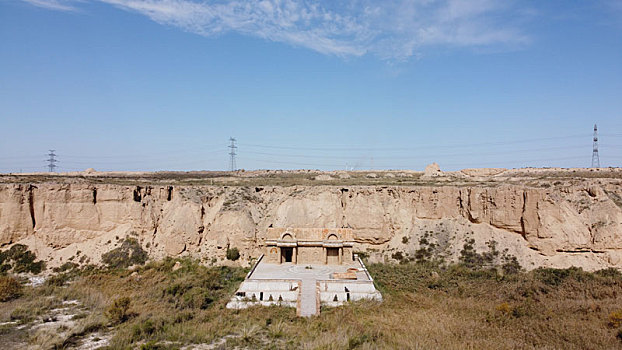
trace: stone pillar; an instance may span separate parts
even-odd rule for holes
[[[297,256],[298,250],[297,252],[297,247],[293,247],[293,253],[292,260],[293,264],[297,264]]]
[[[324,264],[326,265],[327,263],[327,249],[326,247],[322,247],[323,251]]]
[[[282,254],[281,247],[278,247],[278,263],[281,264],[282,264]]]
[[[340,264],[341,265],[343,260],[342,255],[343,257],[343,248],[341,247],[339,248],[338,257],[338,264]]]

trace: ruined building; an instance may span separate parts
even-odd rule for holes
[[[279,264],[283,263],[304,264],[315,264],[334,265],[351,264],[354,260],[352,250],[354,242],[352,230],[345,228],[330,229],[300,228],[268,228],[267,232],[265,262]]]

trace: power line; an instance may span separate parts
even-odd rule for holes
[[[597,126],[598,125],[594,124],[593,145],[592,163],[591,166],[593,168],[599,168],[600,166],[599,156],[598,149],[598,141]]]
[[[97,158],[124,159],[160,159],[164,156],[168,156],[172,158],[177,158],[181,155],[194,154],[209,154],[221,152],[227,148],[220,145],[222,147],[207,146],[188,148],[180,148],[175,150],[169,149],[159,152],[156,154],[120,154],[114,155],[110,154],[98,155]],[[92,159],[92,156],[88,155],[65,155],[64,153],[63,158]],[[209,151],[204,151],[205,147],[211,150]]]
[[[535,162],[545,162],[558,161],[577,160],[584,159],[584,156],[571,156],[567,157],[539,158],[512,160],[487,160],[480,164],[489,164],[489,167],[502,165],[523,164],[527,164]],[[275,164],[315,167],[319,168],[324,167],[333,167],[338,168],[343,166],[343,164],[335,163],[307,163],[283,161],[269,159],[245,158],[248,161],[256,161],[264,163]],[[398,164],[390,164],[387,163],[374,166],[379,169],[408,169],[408,166],[404,167],[403,165],[395,166]],[[463,163],[450,163],[443,163],[442,166],[473,166],[475,162]]]
[[[237,146],[235,145],[236,139],[232,137],[229,138],[230,144],[228,147],[230,148],[229,156],[230,154],[230,171],[234,171],[237,170],[236,163],[236,152]]]
[[[291,145],[246,145],[243,157],[244,163],[251,167],[262,167],[270,164],[294,167],[315,167],[340,169],[348,164],[357,163],[359,167],[372,166],[371,159],[373,158],[373,168],[410,168],[434,161],[440,162],[447,166],[459,163],[469,166],[484,164],[511,164],[520,165],[539,162],[543,165],[556,164],[569,159],[558,156],[580,155],[574,149],[585,149],[588,145],[587,134],[559,136],[536,139],[509,140],[505,142],[496,141],[475,143],[426,145],[422,144],[411,145],[407,148],[388,148],[387,144],[376,147],[354,146],[349,147],[346,143],[343,147],[323,145],[319,148]],[[56,150],[49,150],[46,168],[53,172],[83,167],[107,168],[106,171],[132,168],[138,170],[162,168],[192,169],[205,166],[205,163],[222,162],[227,149],[229,170],[237,170],[237,159],[241,156],[237,153],[238,141],[231,137],[227,146],[209,147],[203,152],[200,147],[188,149],[181,155],[178,150],[166,149],[164,155],[114,154],[93,155],[81,154],[63,154],[64,161],[59,165]],[[622,146],[619,141],[622,134],[610,133],[598,133],[597,128],[593,136],[593,166],[603,166],[599,160],[599,143],[598,136],[608,136],[603,146],[609,150],[607,160],[613,162],[620,158],[619,152],[612,152]],[[37,163],[35,156],[27,155],[6,154],[0,157],[3,164],[0,169],[27,169]],[[561,139],[570,139],[565,142],[555,142]],[[188,155],[196,152],[202,152],[196,156]],[[531,143],[528,145],[518,145],[523,143]]]
[[[575,135],[561,136],[525,139],[508,141],[496,141],[476,143],[467,144],[465,143],[449,145],[433,145],[409,147],[296,147],[253,144],[242,144],[245,146],[261,148],[292,150],[319,151],[381,151],[385,150],[394,151],[412,151],[424,149],[455,148],[461,148],[479,146],[509,145],[525,143],[530,143],[540,141],[548,141],[565,139],[582,138],[588,135],[584,134],[577,134]]]
[[[384,160],[413,160],[420,159],[424,156],[437,157],[471,156],[492,155],[503,155],[517,153],[536,152],[541,153],[542,151],[555,150],[584,149],[586,145],[578,145],[574,146],[546,147],[520,149],[502,150],[491,152],[478,152],[474,151],[470,152],[450,153],[439,153],[435,152],[419,153],[413,155],[395,156],[387,156],[375,155],[376,158]],[[364,155],[354,155],[350,156],[336,155],[311,155],[305,154],[275,153],[251,151],[245,151],[245,153],[252,154],[272,156],[295,158],[326,159],[335,159],[352,160],[358,158],[368,158]]]
[[[49,150],[49,152],[47,155],[50,157],[46,160],[48,163],[49,172],[54,172],[57,165],[55,164],[59,161],[54,157],[58,156],[55,154],[55,150]]]

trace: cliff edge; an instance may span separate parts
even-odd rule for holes
[[[303,227],[352,228],[356,242],[355,251],[367,254],[372,262],[413,256],[427,244],[448,260],[456,260],[465,243],[472,239],[476,249],[483,251],[494,240],[498,249],[516,257],[524,268],[580,266],[588,270],[622,266],[622,169],[470,169],[459,172],[444,172],[439,176],[425,176],[423,172],[399,171],[351,172],[285,171],[165,173],[97,173],[0,175],[0,245],[4,248],[15,243],[25,244],[52,267],[68,261],[99,264],[103,254],[120,245],[125,237],[134,236],[153,259],[168,256],[193,256],[209,264],[247,264],[262,253],[266,229],[270,227]],[[240,251],[241,259],[234,262],[225,259],[227,249],[234,247]]]

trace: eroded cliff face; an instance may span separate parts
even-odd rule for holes
[[[476,249],[485,250],[487,241],[496,240],[500,250],[507,249],[526,268],[579,266],[590,270],[608,267],[622,267],[622,191],[619,181],[584,181],[537,187],[516,184],[417,186],[355,186],[333,185],[303,186],[212,186],[130,185],[71,183],[0,183],[0,244],[4,247],[17,242],[28,245],[52,267],[66,262],[99,263],[102,254],[114,248],[127,235],[134,235],[153,258],[189,255],[214,264],[233,263],[225,259],[226,247],[238,247],[243,258],[235,263],[247,264],[263,252],[263,242],[267,227],[352,227],[357,244],[355,251],[367,252],[372,260],[385,260],[397,252],[412,256],[419,247],[420,238],[426,233],[449,259],[457,259],[466,239],[474,238]]]

